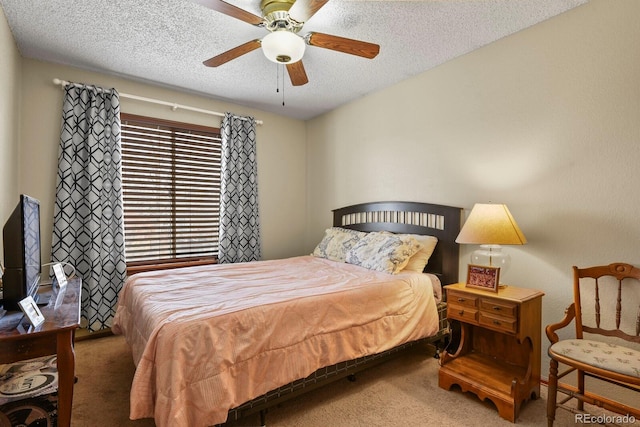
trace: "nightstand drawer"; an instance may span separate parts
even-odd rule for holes
[[[514,318],[514,319],[518,317],[518,304],[507,301],[502,300],[498,300],[486,298],[480,298],[480,310],[490,315],[496,315]]]
[[[517,319],[515,318],[496,316],[492,316],[484,312],[479,312],[479,325],[487,327],[499,331],[514,334],[517,332]]]
[[[471,307],[476,308],[478,303],[478,298],[475,296],[470,294],[448,290],[447,295],[447,299],[448,303],[460,306]]]
[[[449,319],[454,319],[458,320],[477,324],[478,320],[478,309],[468,307],[461,305],[448,304],[447,317]]]

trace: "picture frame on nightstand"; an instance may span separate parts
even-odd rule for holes
[[[497,293],[499,288],[500,267],[494,267],[469,264],[467,278],[466,287],[485,290]]]
[[[61,263],[57,263],[52,266],[52,267],[55,277],[58,286],[60,290],[64,290],[64,289],[67,285],[67,278],[62,265]]]
[[[32,296],[29,296],[18,302],[21,309],[33,327],[37,327],[43,323],[44,323],[45,319],[43,315],[37,305]]]

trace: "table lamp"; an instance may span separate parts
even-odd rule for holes
[[[477,265],[500,267],[503,273],[510,264],[510,255],[502,251],[501,245],[522,245],[528,242],[505,204],[475,204],[455,241],[461,244],[479,244],[481,248],[474,251],[471,255],[471,263]]]

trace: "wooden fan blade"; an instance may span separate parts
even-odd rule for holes
[[[209,67],[216,67],[237,58],[258,48],[261,46],[260,40],[256,39],[243,44],[225,52],[221,54],[211,58],[203,62],[203,64]]]
[[[371,59],[377,56],[380,49],[379,45],[371,43],[341,37],[337,36],[314,32],[309,34],[307,38],[308,44],[345,53],[359,56]]]
[[[235,18],[256,26],[263,24],[263,18],[253,14],[245,10],[220,0],[189,0],[195,3],[199,4],[216,11]]]
[[[288,73],[290,77],[291,82],[293,86],[300,86],[308,83],[308,78],[305,69],[301,60],[300,61],[286,65]]]
[[[289,15],[295,20],[303,23],[307,21],[321,8],[330,0],[296,0],[289,10]]]

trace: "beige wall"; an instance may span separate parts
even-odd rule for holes
[[[347,204],[375,200],[411,200],[453,205],[469,209],[477,202],[506,203],[530,242],[525,246],[507,248],[513,259],[511,269],[503,276],[509,284],[544,290],[543,325],[559,320],[572,295],[570,274],[572,265],[583,266],[621,261],[639,265],[640,207],[640,57],[638,53],[640,2],[633,0],[593,0],[587,4],[452,61],[419,76],[335,110],[307,123],[308,172],[309,249],[321,238],[324,227],[330,225],[330,210]],[[466,277],[467,254],[475,247],[463,247],[460,277]],[[543,376],[547,376],[548,360],[544,349]],[[629,322],[636,313],[627,313]]]
[[[23,58],[21,126],[20,148],[21,156],[18,184],[20,191],[37,198],[41,201],[42,255],[43,262],[48,262],[50,255],[52,223],[63,92],[61,87],[53,84],[53,78],[108,87],[114,87],[120,92],[221,112],[230,111],[235,113],[252,115],[265,123],[257,127],[259,196],[263,250],[263,259],[278,258],[300,254],[304,247],[306,190],[305,171],[305,126],[303,122],[252,109],[155,86],[64,66]],[[174,112],[172,108],[121,98],[121,112],[159,117],[167,119],[219,126],[221,118],[179,109]]]
[[[0,145],[0,220],[8,217],[18,200],[17,180],[18,174],[18,143],[19,137],[18,114],[20,102],[20,68],[21,62],[19,53],[12,36],[3,11],[0,7],[0,95]],[[0,245],[0,260],[3,260],[2,253],[2,245]]]

